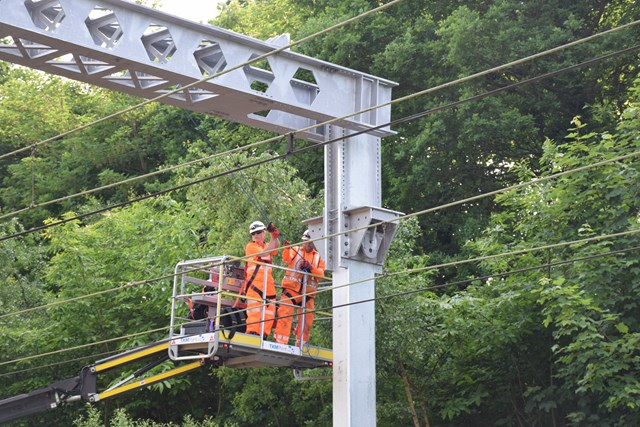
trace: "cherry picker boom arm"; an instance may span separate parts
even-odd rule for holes
[[[170,370],[140,379],[145,374],[168,359],[168,345],[166,341],[131,350],[96,362],[83,368],[79,376],[59,381],[47,387],[9,398],[0,401],[0,424],[16,419],[52,410],[66,403],[81,400],[92,403],[111,398],[190,372],[203,366],[206,362],[202,360],[178,366]],[[111,369],[155,355],[159,357],[104,391],[99,392],[97,388],[97,379],[98,375]]]
[[[243,324],[226,325],[223,309],[232,309],[244,282],[244,270],[229,262],[228,255],[195,260],[181,261],[176,265],[172,298],[170,330],[169,339],[137,348],[100,360],[83,368],[79,376],[54,383],[48,387],[0,401],[0,423],[53,409],[66,403],[81,400],[92,403],[118,396],[195,370],[206,364],[234,368],[269,367],[292,368],[294,372],[307,369],[332,366],[333,350],[312,345],[301,340],[296,346],[268,341],[261,336],[244,333]],[[105,372],[132,362],[140,362],[146,358],[152,359],[148,363],[103,391],[98,391],[98,376]],[[205,318],[197,320],[182,317],[188,300],[206,306],[207,314]],[[174,368],[155,374],[150,371],[169,360],[175,364]],[[262,305],[262,315],[264,319],[266,305]],[[245,312],[237,310],[232,313]]]

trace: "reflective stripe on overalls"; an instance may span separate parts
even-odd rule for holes
[[[302,294],[305,273],[296,270],[294,271],[288,270],[285,274],[285,280],[296,282],[299,284],[297,291]],[[303,260],[307,260],[300,253],[301,248],[293,247],[296,254],[290,265],[297,267]],[[307,289],[314,292],[317,291],[317,285],[318,279],[311,276],[309,276],[307,282]],[[319,253],[315,251],[313,258],[310,263],[311,263],[312,269],[318,268],[320,257]]]

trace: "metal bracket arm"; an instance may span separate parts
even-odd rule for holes
[[[367,262],[382,267],[390,245],[399,224],[395,220],[403,213],[382,208],[369,206],[363,206],[342,211],[344,225],[354,230],[343,235],[340,253],[333,254],[335,256]],[[319,239],[324,237],[323,217],[316,217],[303,222],[308,226],[312,239]],[[327,253],[325,246],[325,240],[320,240],[315,242],[317,249],[325,259],[330,259],[332,254]]]

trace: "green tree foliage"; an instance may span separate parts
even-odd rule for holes
[[[637,424],[638,376],[637,356],[638,334],[638,237],[634,234],[507,257],[490,258],[481,263],[480,273],[485,278],[448,285],[447,295],[440,292],[437,269],[415,274],[396,274],[433,264],[433,259],[418,255],[412,243],[416,241],[415,223],[401,226],[386,265],[386,273],[395,273],[378,283],[380,297],[415,290],[423,291],[381,300],[377,305],[378,424],[383,425],[630,425]],[[493,215],[483,237],[467,244],[468,257],[486,256],[557,243],[639,229],[638,180],[640,165],[638,158],[639,93],[637,87],[628,94],[624,112],[610,111],[617,124],[614,130],[594,133],[576,117],[566,142],[546,141],[540,171],[522,163],[514,166],[514,171],[524,182],[624,155],[633,157],[523,187],[496,197],[502,211]]]
[[[0,270],[0,333],[3,339],[0,345],[2,352],[2,360],[19,360],[31,351],[36,351],[42,327],[49,322],[49,317],[44,310],[26,311],[53,301],[54,296],[45,281],[47,265],[47,250],[38,236],[31,235],[24,238],[5,241],[0,243],[0,258],[2,262]],[[8,376],[0,376],[0,389],[7,395],[17,394],[38,387],[36,379],[27,373]],[[15,220],[0,225],[3,234],[11,234],[22,230]],[[22,362],[1,368],[3,373],[21,371],[28,368],[28,363]]]
[[[183,422],[179,424],[171,422],[169,423],[162,423],[146,420],[135,420],[123,409],[119,409],[115,411],[113,416],[105,424],[104,417],[94,408],[88,408],[86,416],[81,416],[74,420],[73,427],[104,427],[108,426],[129,427],[217,427],[221,425],[210,419],[206,419],[201,422],[196,421],[189,415],[185,416]]]
[[[97,187],[109,185],[131,177],[151,172],[164,164],[173,164],[186,155],[184,141],[196,139],[200,134],[196,131],[201,118],[196,114],[160,104],[153,104],[40,146],[33,150],[0,160],[1,181],[0,194],[0,208],[6,213]],[[12,68],[10,79],[0,86],[0,149],[4,153],[39,142],[127,108],[140,101],[125,95],[94,88],[19,68]],[[48,216],[56,216],[86,203],[86,198],[74,198],[52,205],[31,210],[20,216],[22,223],[29,227],[41,224]],[[132,194],[139,194],[145,191],[145,181],[138,180],[104,190],[94,195],[99,202],[110,204],[125,201]],[[161,188],[168,177],[161,175],[146,180],[153,189]]]
[[[214,20],[216,25],[223,28],[232,29],[236,32],[265,40],[284,33],[288,33],[300,27],[307,17],[307,13],[294,2],[287,0],[259,0],[255,1],[237,0],[229,0],[220,6],[221,14]]]
[[[262,150],[245,152],[239,151],[230,156],[216,157],[196,171],[184,171],[182,179],[187,181],[204,179],[215,177],[189,189],[187,196],[192,210],[201,224],[202,235],[212,252],[244,254],[244,248],[248,240],[248,226],[252,221],[260,220],[266,223],[272,221],[278,226],[282,234],[281,240],[287,239],[293,242],[298,242],[304,228],[301,221],[321,214],[321,200],[312,197],[305,183],[297,175],[297,171],[284,162],[268,163],[274,153]],[[208,141],[224,141],[221,145],[229,148],[241,146],[251,142],[260,141],[263,134],[242,126],[231,125],[219,127],[209,132]],[[200,156],[204,156],[209,153],[209,148],[201,143],[194,146],[192,151]],[[231,171],[258,163],[259,166],[249,168],[230,174]]]

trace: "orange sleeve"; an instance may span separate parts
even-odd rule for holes
[[[277,250],[273,251],[270,253],[263,253],[265,249],[266,245],[263,247],[254,242],[249,242],[245,249],[245,256],[253,258],[256,254],[261,253],[260,257],[266,260],[273,256],[277,255]]]
[[[317,268],[312,268],[310,273],[316,275],[320,276],[324,276],[325,268],[325,264],[322,258],[320,257],[318,261],[318,265]],[[312,259],[308,261],[312,263],[313,257],[313,256],[311,257]]]
[[[287,248],[283,250],[282,257],[284,263],[288,264],[294,259],[295,255],[295,253],[293,249],[294,247],[290,248]]]

